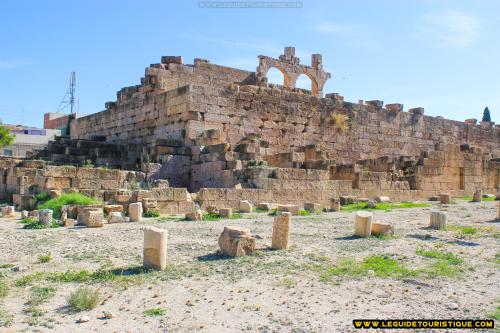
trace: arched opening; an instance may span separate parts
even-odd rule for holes
[[[268,83],[272,84],[276,84],[284,86],[286,81],[285,73],[281,72],[278,68],[274,67],[272,67],[267,71],[266,75]]]
[[[312,81],[307,75],[303,74],[301,74],[297,79],[295,86],[297,88],[305,89],[308,90],[312,90]]]

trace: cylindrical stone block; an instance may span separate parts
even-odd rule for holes
[[[276,249],[288,249],[289,247],[291,227],[291,218],[292,214],[289,212],[282,212],[277,216],[274,219],[272,235],[272,243],[271,248]]]
[[[357,213],[356,211],[355,222],[355,230],[354,234],[361,237],[367,237],[371,235],[371,230],[373,215],[373,213],[364,211],[358,211]]]
[[[15,207],[13,206],[5,206],[1,208],[2,213],[2,217],[10,217],[14,216],[15,212]]]
[[[481,202],[482,200],[482,190],[476,190],[473,195],[473,197],[472,201],[475,202]]]
[[[440,199],[440,203],[443,204],[450,204],[451,200],[451,195],[447,193],[443,193],[439,195]]]
[[[49,227],[51,225],[53,217],[53,210],[47,209],[41,209],[43,210],[39,210],[39,222],[45,225],[45,227]]]
[[[431,212],[430,219],[430,223],[429,227],[433,229],[440,230],[444,229],[446,226],[447,216],[445,212]]]
[[[128,208],[130,220],[130,222],[138,222],[141,220],[143,213],[143,209],[142,202],[137,202],[135,203],[131,203]]]
[[[143,266],[146,268],[150,268],[158,270],[163,270],[166,268],[167,248],[167,238],[168,234],[167,230],[153,227],[149,227],[144,229],[144,238],[143,261]]]
[[[232,213],[232,208],[221,208],[220,207],[219,212],[220,217],[224,218],[228,218],[231,217]]]

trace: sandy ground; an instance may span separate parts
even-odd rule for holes
[[[293,218],[292,245],[288,251],[272,251],[266,248],[271,244],[272,218],[263,213],[245,215],[245,219],[195,222],[147,219],[140,223],[115,224],[95,229],[77,227],[42,230],[23,230],[17,219],[0,219],[0,264],[4,265],[0,272],[9,287],[9,294],[1,301],[0,322],[9,324],[2,332],[239,332],[353,332],[352,319],[359,318],[399,319],[404,318],[459,318],[485,319],[500,303],[499,242],[500,226],[496,220],[498,202],[473,203],[460,201],[452,206],[433,203],[432,207],[373,212],[377,221],[393,223],[397,236],[389,239],[371,238],[363,239],[352,237],[354,212],[329,213]],[[435,260],[415,254],[418,248],[449,251],[464,259],[462,277],[430,277],[423,275],[405,279],[373,276],[338,276],[325,280],[321,278],[328,268],[334,267],[340,258],[362,259],[371,255],[388,255],[410,268],[426,267]],[[169,267],[166,271],[128,275],[131,281],[58,282],[36,279],[25,286],[16,286],[15,281],[24,276],[38,272],[60,272],[86,269],[90,271],[115,268],[132,269],[141,266],[143,233],[141,229],[148,224],[167,229],[169,233],[168,250]],[[217,256],[217,238],[226,225],[247,226],[257,238],[258,251],[255,255],[234,259]],[[67,296],[83,285],[98,289],[102,300],[94,310],[74,313],[68,306]],[[463,235],[457,230],[435,231],[426,229],[430,212],[434,208],[448,211],[448,225],[477,227],[478,231],[475,235]],[[39,306],[38,317],[26,311],[32,287],[48,286],[56,288],[56,294]],[[146,316],[144,310],[160,307],[165,313],[158,316]],[[52,261],[39,263],[38,255],[51,253]],[[113,319],[102,319],[102,311],[112,311]],[[87,323],[76,323],[83,314],[91,318]],[[18,270],[10,268],[4,264],[13,264]]]

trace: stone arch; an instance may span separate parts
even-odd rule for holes
[[[270,70],[275,70],[281,73],[283,79],[281,83],[280,84],[287,87],[290,85],[290,78],[288,74],[283,68],[272,66],[271,66],[266,70],[265,77],[269,79],[268,75]]]
[[[311,94],[315,96],[322,97],[324,84],[331,77],[330,73],[324,72],[322,64],[322,56],[319,54],[313,54],[311,60],[311,66],[304,65],[300,64],[300,59],[295,56],[295,47],[285,47],[284,53],[277,59],[262,55],[258,56],[259,60],[259,65],[256,72],[257,82],[260,83],[265,83],[267,78],[267,73],[270,68],[276,68],[284,74],[284,86],[287,88],[292,89],[296,87],[297,80],[300,75],[304,74],[311,79]]]
[[[307,77],[309,81],[310,90],[312,95],[317,95],[319,90],[317,81],[316,80],[313,76],[307,73],[303,73],[298,75],[294,84],[292,85],[295,87],[297,87],[297,83],[301,77]]]

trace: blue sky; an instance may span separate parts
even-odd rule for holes
[[[500,0],[428,0],[302,1],[302,8],[288,9],[201,9],[197,1],[133,1],[121,0],[43,1],[3,0],[0,5],[0,118],[6,123],[42,126],[44,112],[56,111],[67,88],[70,71],[76,71],[79,113],[88,114],[103,110],[105,101],[116,100],[116,91],[125,86],[138,84],[148,64],[159,62],[162,55],[183,55],[185,63],[192,63],[194,57],[209,59],[212,63],[254,70],[258,63],[256,55],[280,56],[284,46],[295,46],[302,63],[310,64],[310,53],[322,53],[324,66],[333,75],[324,88],[325,93],[338,92],[349,101],[380,99],[388,103],[401,102],[406,108],[424,106],[428,115],[438,115],[462,121],[467,118],[481,118],[484,107],[489,106],[494,122],[500,108]],[[270,81],[277,81],[275,75],[270,73]]]

